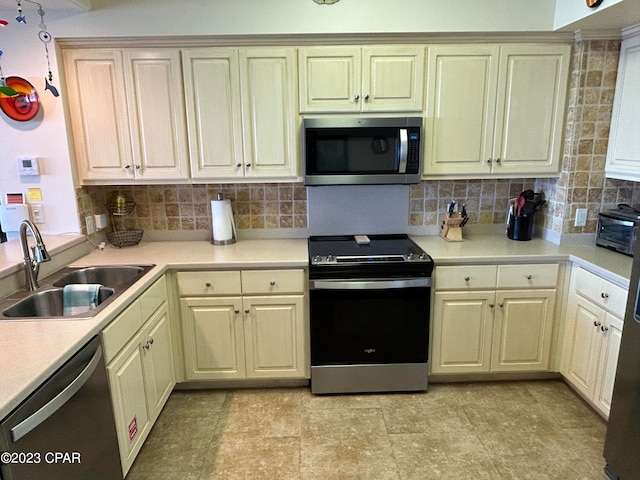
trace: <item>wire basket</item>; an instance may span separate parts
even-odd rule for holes
[[[120,248],[122,247],[131,246],[137,245],[141,240],[143,235],[143,229],[127,229],[125,230],[120,230],[109,232],[107,234],[107,239],[111,244]]]
[[[123,203],[109,202],[105,204],[106,209],[113,215],[118,216],[123,216],[128,215],[133,212],[136,205],[136,203],[132,201],[126,201]]]

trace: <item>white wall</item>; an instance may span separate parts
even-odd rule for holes
[[[27,79],[37,90],[41,103],[40,110],[35,118],[27,122],[14,121],[0,111],[0,201],[4,202],[4,195],[8,192],[23,192],[26,197],[28,187],[41,188],[45,224],[39,226],[41,233],[54,233],[79,232],[76,204],[72,180],[63,109],[62,97],[55,98],[49,92],[44,90],[44,80],[47,70],[44,47],[37,36],[40,17],[24,8],[30,15],[31,23],[24,25],[14,22],[0,30],[0,48],[4,53],[0,61],[5,76],[18,76]],[[38,157],[41,170],[40,177],[19,177],[16,158],[25,157]],[[59,85],[54,51],[52,61],[55,85]],[[0,11],[0,17],[9,21],[15,17],[15,10],[8,14]],[[51,31],[55,30],[55,24],[51,22]],[[55,50],[53,44],[49,50]]]

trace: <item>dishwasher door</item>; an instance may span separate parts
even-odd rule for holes
[[[59,480],[123,480],[114,418],[100,338],[96,336],[69,360],[6,418],[0,423],[0,470],[2,480],[32,480],[36,479]]]

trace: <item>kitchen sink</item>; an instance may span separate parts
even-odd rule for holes
[[[0,321],[19,320],[41,320],[88,319],[93,317],[152,269],[156,265],[105,265],[95,266],[66,267],[40,281],[41,287],[35,291],[20,291],[0,300]],[[98,296],[98,305],[93,309],[86,312],[73,315],[64,315],[63,293],[64,287],[71,284],[101,284]]]
[[[2,312],[3,316],[11,318],[45,318],[64,317],[63,288],[51,288],[33,293],[9,307]],[[115,293],[114,288],[100,287],[98,297],[98,306]],[[75,315],[65,316],[65,318],[90,317],[94,310],[84,313]]]
[[[69,284],[99,284],[111,287],[131,283],[144,274],[148,269],[141,266],[93,266],[89,267],[83,267],[72,271],[64,275],[52,284],[57,287],[63,287]]]

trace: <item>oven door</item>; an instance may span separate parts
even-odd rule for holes
[[[428,359],[430,296],[431,278],[395,278],[389,279],[314,280],[310,280],[311,336],[311,366],[409,363],[426,363]]]

